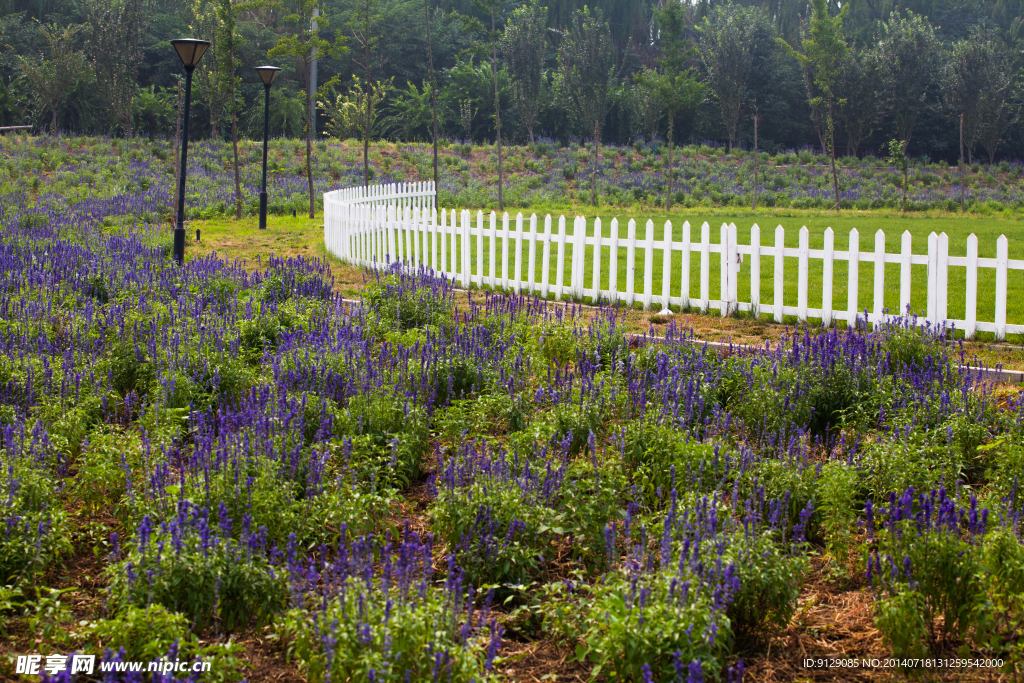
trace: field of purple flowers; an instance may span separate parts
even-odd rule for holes
[[[777,350],[711,351],[671,325],[660,343],[627,337],[616,312],[558,308],[527,297],[492,295],[476,304],[430,273],[375,272],[358,305],[341,300],[323,261],[267,259],[252,271],[210,256],[175,267],[150,222],[166,210],[169,175],[154,143],[74,139],[17,148],[0,208],[0,676],[13,679],[15,655],[91,652],[107,662],[170,659],[213,661],[203,680],[413,681],[584,680],[680,682],[770,680],[830,673],[790,668],[803,657],[959,657],[996,665],[964,675],[1011,677],[1024,672],[1024,499],[1017,479],[1024,468],[1024,393],[988,386],[962,369],[959,346],[914,327],[792,333]],[[867,621],[825,628],[806,592],[810,583],[862,600]],[[222,170],[208,146],[209,175],[196,174],[194,194],[220,198]],[[141,681],[132,674],[78,675],[54,670],[50,681]],[[274,196],[287,203],[289,186],[278,178]],[[153,681],[197,680],[170,673]]]
[[[129,211],[153,221],[167,216],[174,191],[174,141],[91,137],[10,137],[0,138],[0,194],[51,212],[90,199],[105,216]],[[543,141],[529,147],[506,147],[505,206],[562,210],[588,202],[592,165],[589,148]],[[728,154],[719,146],[686,146],[673,154],[674,204],[680,208],[750,206],[753,195],[753,156],[745,151]],[[664,206],[668,178],[664,145],[637,144],[633,146],[602,146],[598,166],[598,190],[602,205],[624,207]],[[831,208],[832,186],[826,158],[807,149],[770,157],[762,152],[758,179],[759,207]],[[497,157],[492,146],[445,143],[439,151],[440,206],[480,209],[496,208]],[[186,203],[189,219],[235,215],[233,156],[230,145],[220,141],[195,141],[190,148]],[[882,160],[869,156],[840,160],[841,205],[847,209],[895,209],[901,206],[903,176]],[[992,166],[976,163],[965,170],[966,205],[972,210],[983,212],[1024,209],[1024,164],[1004,161]],[[302,140],[272,140],[268,177],[271,213],[282,214],[308,207]],[[908,210],[959,211],[960,186],[957,168],[916,159],[909,171]],[[362,183],[362,145],[351,141],[318,141],[314,147],[313,171],[318,203],[325,191]],[[430,145],[378,143],[371,146],[370,165],[375,184],[433,179]],[[260,144],[248,140],[239,144],[243,213],[257,213],[262,153]]]

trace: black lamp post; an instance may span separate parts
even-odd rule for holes
[[[265,87],[265,106],[263,148],[262,183],[261,187],[260,202],[259,229],[265,229],[267,220],[267,204],[268,200],[267,189],[267,169],[269,122],[269,95],[272,82],[281,69],[278,67],[266,65],[255,67]]]
[[[186,177],[188,141],[188,130],[192,74],[211,42],[193,39],[178,39],[170,41],[181,60],[186,72],[186,80],[180,161],[179,189],[176,224],[174,232],[173,250],[174,259],[180,266],[183,262],[185,237],[184,224],[184,201]]]

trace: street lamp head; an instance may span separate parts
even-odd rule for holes
[[[277,74],[281,71],[281,68],[273,66],[266,65],[255,67],[264,85],[269,88]]]
[[[193,39],[177,39],[170,41],[187,72],[193,71],[201,59],[206,50],[210,47],[211,43],[208,41]]]

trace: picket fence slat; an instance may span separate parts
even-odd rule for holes
[[[875,231],[873,250],[861,251],[859,230],[850,230],[847,250],[836,249],[833,228],[826,229],[820,248],[811,248],[807,226],[799,229],[795,247],[786,245],[786,229],[776,226],[774,244],[764,242],[760,227],[753,223],[748,238],[732,223],[721,224],[717,242],[711,242],[711,226],[703,221],[697,242],[689,221],[683,222],[678,240],[672,223],[666,220],[659,231],[653,220],[646,220],[639,236],[635,219],[628,219],[624,236],[615,217],[606,230],[600,218],[575,217],[570,232],[562,215],[554,231],[552,215],[544,215],[542,231],[536,214],[511,216],[490,211],[487,222],[478,210],[474,222],[471,211],[437,208],[433,182],[416,182],[341,189],[324,194],[324,244],[329,253],[349,263],[374,268],[397,266],[405,270],[430,269],[466,287],[487,287],[562,299],[620,302],[671,315],[674,306],[718,311],[723,317],[739,311],[770,316],[780,323],[788,317],[831,325],[837,318],[853,326],[860,319],[875,326],[911,312],[915,293],[915,267],[926,269],[924,291],[915,295],[924,299],[924,320],[934,326],[956,326],[969,340],[982,331],[1004,340],[1007,334],[1024,334],[1024,324],[1007,321],[1010,271],[1024,271],[1024,259],[1009,259],[1009,242],[1004,234],[996,242],[996,257],[980,257],[977,235],[968,236],[964,256],[951,256],[948,234],[929,234],[924,254],[914,254],[910,231],[901,233],[898,253],[887,253],[885,231]],[[985,302],[995,312],[992,321],[978,320],[979,270],[994,271],[994,298]],[[847,261],[846,310],[836,311],[836,262]],[[870,310],[860,309],[860,263],[871,263]],[[896,304],[896,292],[886,293],[886,268],[891,264],[899,269],[898,308],[890,312],[886,302]],[[749,301],[740,301],[739,281],[749,255]],[[963,320],[948,318],[951,293],[958,303],[963,295]],[[718,298],[711,299],[712,254],[717,254]],[[811,294],[810,281],[820,263],[821,301]],[[950,269],[963,269],[963,289],[950,293],[951,282],[962,282]],[[771,279],[771,304],[763,299],[764,275]],[[785,301],[787,289],[795,283],[795,300]],[[773,270],[765,273],[763,258],[772,258]],[[794,265],[796,283],[787,282],[786,275]],[[644,265],[638,274],[638,249]]]

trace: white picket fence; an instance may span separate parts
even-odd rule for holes
[[[565,216],[557,217],[557,232],[549,214],[539,226],[537,216],[498,216],[477,211],[474,223],[470,211],[436,210],[432,182],[341,189],[324,194],[325,242],[328,252],[355,265],[379,267],[398,261],[412,268],[427,267],[465,286],[488,287],[569,299],[642,304],[645,309],[679,306],[719,311],[723,317],[740,310],[771,316],[780,323],[786,315],[804,322],[814,318],[828,324],[838,319],[854,325],[859,318],[875,325],[892,317],[885,307],[885,264],[900,264],[898,315],[906,312],[911,301],[911,266],[927,266],[927,322],[962,329],[969,340],[979,331],[992,332],[997,340],[1024,332],[1024,324],[1007,324],[1008,270],[1024,270],[1024,260],[1008,259],[1008,238],[998,238],[996,258],[978,258],[978,238],[972,234],[967,241],[966,257],[950,256],[947,234],[929,235],[927,254],[912,254],[910,232],[903,232],[900,253],[886,254],[884,232],[876,231],[873,250],[862,251],[859,231],[851,230],[847,250],[836,249],[833,230],[825,230],[823,249],[810,249],[808,228],[799,230],[799,247],[785,247],[785,232],[781,225],[774,230],[774,244],[762,244],[761,230],[756,224],[751,228],[749,244],[738,244],[736,224],[720,226],[718,243],[711,242],[711,228],[706,222],[699,228],[699,241],[692,242],[690,222],[683,223],[681,240],[673,240],[673,225],[666,220],[662,239],[656,239],[654,222],[647,220],[642,239],[637,235],[637,222],[629,219],[623,236],[616,218],[605,232],[600,219],[574,218],[572,233],[567,233]],[[977,320],[978,269],[995,269],[994,321]],[[965,318],[953,320],[947,316],[950,268],[965,268]],[[833,293],[837,261],[846,262],[847,298],[845,309],[834,308]],[[810,307],[809,262],[822,261],[821,307]],[[869,305],[858,300],[862,263],[872,266],[873,298]],[[772,304],[761,299],[763,259],[772,259]],[[750,269],[749,301],[740,301],[738,273],[746,260]],[[710,263],[713,253],[719,261],[719,297],[711,298]],[[785,283],[796,275],[797,306],[782,305]],[[699,297],[691,292],[691,262],[699,258]],[[661,292],[654,292],[655,250],[661,252]],[[621,251],[625,250],[625,290],[618,290]],[[786,272],[785,259],[797,259],[796,273]],[[642,273],[636,267],[637,252],[643,255]],[[548,280],[554,258],[553,282]]]

